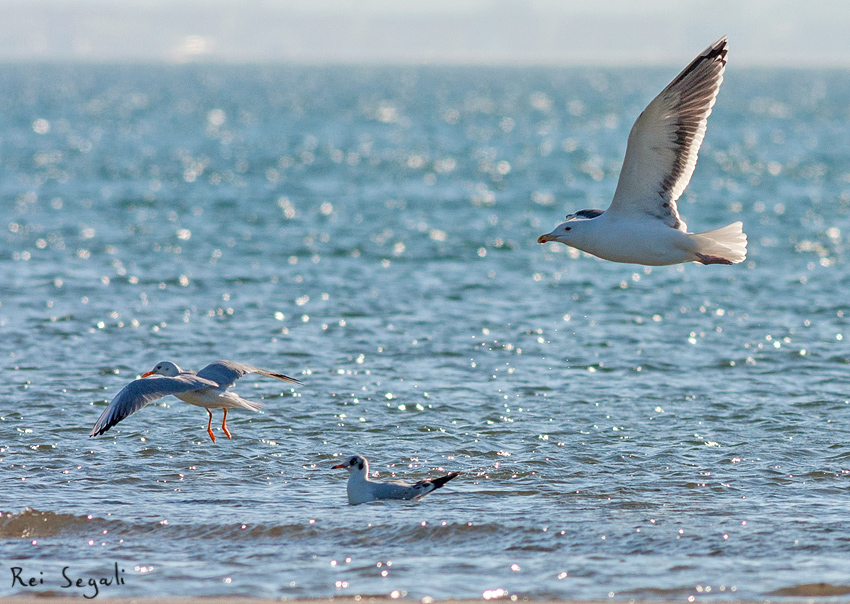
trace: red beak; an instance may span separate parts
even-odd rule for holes
[[[144,378],[154,374],[154,371],[149,371],[145,373],[140,377]]]
[[[343,469],[348,467],[348,465],[344,463],[343,463],[332,466],[331,470],[332,469]]]

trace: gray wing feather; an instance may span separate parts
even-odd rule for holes
[[[250,373],[254,373],[268,377],[291,383],[300,384],[301,382],[288,376],[278,373],[272,372],[249,365],[237,362],[225,360],[219,360],[208,365],[197,373],[198,376],[215,382],[224,388],[229,388],[233,386],[239,378]]]
[[[678,213],[676,202],[688,184],[695,168],[699,149],[706,131],[706,125],[722,81],[726,62],[727,41],[725,36],[705,50],[668,85],[647,107],[634,124],[629,136],[626,154],[615,194],[608,212],[616,214],[639,213],[648,214],[662,220],[669,226],[683,231],[687,228]]]
[[[218,385],[208,380],[189,375],[174,377],[157,377],[138,379],[125,386],[112,400],[97,420],[90,433],[90,437],[102,434],[122,420],[156,400],[166,396]]]
[[[373,487],[375,491],[375,495],[377,499],[396,499],[405,500],[414,499],[417,495],[418,491],[413,489],[415,485],[397,482],[388,482],[384,483],[373,483]]]
[[[408,483],[397,481],[382,483],[373,483],[376,488],[376,494],[379,499],[402,499],[406,500],[417,499],[423,497],[434,490],[441,487],[447,482],[461,474],[458,472],[452,472],[447,475],[435,478],[424,479],[414,483]]]

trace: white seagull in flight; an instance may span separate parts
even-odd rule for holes
[[[458,476],[461,472],[451,472],[444,476],[431,479],[426,479],[413,483],[409,483],[398,481],[376,482],[369,479],[369,465],[367,460],[359,455],[353,455],[346,462],[335,465],[331,469],[348,469],[350,473],[347,485],[347,492],[349,504],[354,505],[371,501],[391,499],[400,500],[418,500],[434,490],[439,488],[449,481]]]
[[[646,108],[635,122],[630,133],[625,157],[615,194],[608,210],[583,210],[567,216],[566,222],[538,238],[538,243],[557,241],[609,261],[660,266],[694,261],[704,264],[735,264],[745,260],[747,239],[740,222],[702,233],[689,233],[678,212],[676,202],[688,184],[696,165],[698,152],[706,131],[706,124],[722,82],[727,52],[727,40],[725,36],[705,50],[672,81]]]
[[[216,440],[211,428],[212,409],[223,409],[222,429],[228,438],[233,438],[226,426],[228,408],[241,408],[256,412],[264,405],[243,399],[230,389],[241,376],[253,373],[300,385],[298,380],[282,374],[271,372],[245,364],[226,360],[221,360],[210,364],[197,373],[182,369],[171,361],[160,362],[155,367],[124,387],[112,400],[100,416],[90,433],[90,437],[102,434],[128,416],[156,400],[168,395],[173,395],[183,401],[193,405],[206,408],[209,418],[207,431],[212,441]],[[153,375],[166,376],[148,378]]]

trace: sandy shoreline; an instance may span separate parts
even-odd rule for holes
[[[97,597],[94,601],[104,604],[279,604],[284,601],[298,604],[408,604],[421,601],[402,598],[375,597],[365,596],[358,599],[352,597],[316,599],[275,599],[240,597],[202,596],[200,597],[143,597],[139,598],[123,597],[114,598],[108,597]],[[43,596],[33,593],[32,595],[0,597],[0,604],[67,604],[70,600],[83,601],[82,596]],[[536,600],[519,598],[516,602],[532,602],[536,604],[610,604],[614,601],[629,602],[629,599],[585,600]],[[434,604],[482,604],[486,602],[501,602],[505,604],[512,602],[509,597],[497,600],[475,599],[471,600],[463,599],[432,600]],[[650,600],[638,599],[630,600],[642,604],[668,604],[674,602],[680,603],[683,598],[671,599]],[[724,604],[765,604],[764,600],[754,601],[736,600],[732,601],[724,601]]]
[[[280,599],[212,596],[186,597],[143,597],[139,598],[123,597],[114,598],[106,597],[97,597],[94,601],[105,604],[268,604],[279,604],[283,602],[291,602],[297,604],[408,604],[421,601],[402,598],[375,597],[363,596],[359,600],[352,597],[316,599],[311,598],[301,599]],[[67,604],[70,600],[81,601],[83,597],[63,596],[43,596],[33,593],[32,595],[0,597],[0,604],[52,604],[56,603]],[[585,600],[581,601],[561,600],[526,600],[520,599],[516,602],[534,602],[534,604],[604,604],[611,604],[611,600]],[[433,600],[434,604],[482,604],[491,600],[467,600],[448,599],[444,600]],[[500,601],[506,603],[512,602],[508,597]],[[652,604],[647,600],[639,600],[643,604]],[[673,600],[656,600],[656,602],[673,602]],[[742,601],[728,604],[742,604]]]
[[[297,604],[394,604],[417,602],[421,601],[403,598],[394,599],[382,596],[323,598],[285,599],[210,596],[188,597],[142,597],[138,598],[126,597],[97,597],[95,601],[105,604],[278,604],[282,602],[291,602]],[[651,599],[618,597],[614,599],[596,600],[538,600],[522,598],[515,600],[504,598],[496,600],[474,599],[455,599],[433,600],[433,604],[479,604],[496,601],[506,604],[512,602],[530,602],[534,604],[612,604],[612,602],[629,602],[641,604],[662,604],[681,603],[684,598],[655,598]],[[66,604],[69,600],[82,601],[82,596],[70,596],[40,595],[34,591],[31,595],[0,597],[0,604]],[[799,601],[794,598],[805,598],[806,604],[817,601],[836,602],[835,595],[845,595],[846,591],[839,593],[833,592],[828,585],[825,590],[817,589],[824,584],[812,584],[808,595],[786,594],[775,593],[771,595],[781,601]],[[769,599],[757,600],[722,600],[723,604],[767,604]]]
[[[143,597],[139,598],[125,597],[97,597],[96,602],[106,604],[279,604],[284,601],[299,604],[408,604],[421,600],[398,598],[363,596],[359,598],[351,597],[326,598],[286,599],[252,598],[248,597],[223,597],[219,596],[181,597]],[[65,604],[70,600],[81,601],[82,596],[41,596],[34,592],[32,595],[0,597],[0,604]],[[580,601],[566,600],[533,600],[519,599],[515,602],[534,602],[534,604],[604,604],[611,604],[611,600],[584,600]],[[504,603],[511,603],[510,597],[499,600],[476,599],[472,600],[461,599],[432,600],[434,604],[481,604],[488,602],[500,601]],[[650,600],[639,600],[643,604],[652,604]],[[673,602],[673,600],[654,600],[654,602]],[[728,604],[742,604],[743,600],[739,602]]]
[[[548,599],[535,599],[510,597],[487,599],[430,599],[393,598],[383,595],[364,595],[324,598],[265,598],[213,596],[115,597],[96,597],[97,602],[109,604],[278,604],[282,601],[297,604],[396,604],[417,602],[423,604],[482,604],[486,602],[500,602],[504,604],[529,602],[535,604],[610,604],[614,602],[627,602],[643,604],[661,604],[680,603],[686,599],[679,594],[666,597],[660,594],[647,598],[625,593],[615,598],[594,600]],[[805,598],[806,604],[817,601],[829,602],[844,601],[850,593],[850,585],[835,585],[827,583],[809,583],[778,589],[757,600],[727,600],[719,598],[725,604],[767,604],[774,598],[780,601],[799,601],[798,598]],[[83,601],[81,594],[57,595],[53,592],[33,592],[22,595],[0,597],[0,604],[65,604],[70,600]],[[704,601],[708,598],[700,597]]]

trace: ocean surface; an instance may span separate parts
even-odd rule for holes
[[[570,211],[607,206],[614,191],[630,127],[642,109],[688,61],[664,69],[0,65],[0,511],[0,595],[47,593],[71,595],[104,596],[233,595],[283,598],[379,594],[413,598],[477,597],[717,600],[778,598],[811,583],[850,584],[850,261],[850,72],[738,69],[732,55],[693,178],[678,207],[693,232],[742,220],[751,243],[743,265],[647,268],[601,261],[556,244],[535,243]],[[235,390],[266,405],[260,414],[237,410],[228,415],[233,439],[208,440],[205,411],[168,397],[129,417],[100,438],[87,435],[106,404],[123,386],[164,359],[195,370],[222,357],[297,376],[302,387],[247,375]],[[380,478],[419,479],[459,470],[463,475],[421,501],[347,505],[345,471],[330,468],[355,452],[368,457]]]

